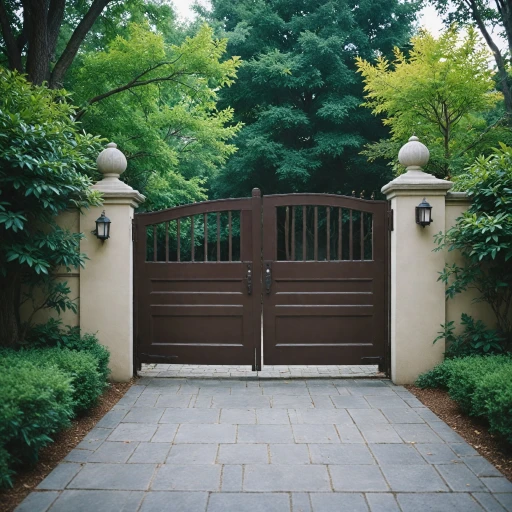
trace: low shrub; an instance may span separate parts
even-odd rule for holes
[[[16,352],[4,350],[0,354],[0,388],[3,394],[0,403],[0,483],[3,487],[11,485],[15,467],[20,464],[37,461],[39,450],[53,440],[50,436],[68,426],[73,413],[73,390],[70,377],[55,364],[39,365]]]
[[[491,432],[497,433],[503,436],[508,442],[512,444],[512,360],[511,363],[504,366],[493,373],[483,376],[476,387],[473,396],[473,410],[475,414],[486,417],[489,422]]]
[[[92,334],[87,334],[81,335],[80,328],[68,326],[63,328],[61,319],[51,319],[46,323],[33,326],[27,338],[28,346],[35,348],[46,348],[55,347],[84,352],[89,352],[96,358],[98,370],[103,379],[106,380],[110,372],[108,365],[110,356],[109,352],[104,346],[100,344],[96,336]]]
[[[102,375],[98,372],[98,362],[94,355],[88,352],[80,352],[68,349],[51,348],[47,349],[37,349],[20,351],[20,355],[28,360],[32,361],[36,364],[46,366],[54,366],[59,368],[71,378],[71,383],[73,387],[73,411],[76,415],[82,413],[96,404],[97,400],[104,390],[106,386],[106,382]]]
[[[503,436],[508,442],[512,443],[512,357],[508,355],[495,355],[493,356],[472,356],[456,359],[448,359],[431,370],[421,375],[417,380],[416,384],[421,388],[436,387],[447,389],[451,398],[456,401],[463,410],[471,415],[485,417],[489,422],[490,430]]]

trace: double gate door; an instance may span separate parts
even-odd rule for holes
[[[135,361],[151,363],[252,365],[254,370],[261,369],[262,363],[276,365],[378,364],[382,369],[388,366],[388,204],[384,201],[372,201],[328,194],[293,194],[262,197],[256,188],[250,198],[208,201],[157,212],[137,214],[134,221],[134,293]]]

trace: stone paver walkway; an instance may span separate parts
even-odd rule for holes
[[[413,512],[436,511],[512,511],[512,484],[458,435],[406,390],[385,380],[344,379],[173,379],[146,377],[139,380],[87,436],[18,508],[17,512],[119,512],[285,512],[392,511]]]
[[[213,377],[218,378],[229,377],[233,378],[246,377],[271,378],[287,377],[294,378],[313,378],[326,377],[330,378],[345,377],[373,377],[379,375],[377,365],[341,365],[319,366],[289,366],[285,365],[275,366],[265,365],[262,371],[253,372],[251,366],[223,366],[201,365],[169,364],[143,364],[139,375],[153,377],[182,377],[205,378]]]

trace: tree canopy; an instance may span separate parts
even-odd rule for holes
[[[358,57],[357,66],[365,84],[365,105],[376,115],[385,115],[383,123],[391,128],[391,138],[369,145],[365,153],[371,159],[383,157],[396,162],[398,151],[404,140],[414,133],[428,146],[431,154],[429,170],[441,178],[458,173],[492,142],[500,120],[485,114],[495,108],[502,95],[496,91],[492,71],[488,65],[491,54],[474,29],[470,27],[462,34],[454,26],[436,38],[427,32],[422,32],[411,40],[412,49],[407,54],[395,47],[393,61],[379,55],[375,64]],[[500,135],[507,135],[501,130]]]
[[[386,133],[380,122],[359,106],[362,101],[362,85],[355,68],[355,57],[373,58],[378,54],[389,55],[395,45],[400,46],[408,42],[418,4],[414,2],[384,1],[318,0],[241,1],[213,0],[211,12],[200,11],[220,33],[228,37],[227,54],[241,56],[242,62],[236,83],[220,93],[220,106],[233,106],[236,120],[245,124],[237,139],[238,152],[232,156],[212,184],[215,194],[222,197],[248,195],[252,187],[259,186],[266,193],[309,191],[349,193],[353,189],[379,190],[391,174],[384,165],[369,165],[358,153],[366,142],[377,139]]]

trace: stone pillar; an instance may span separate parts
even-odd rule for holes
[[[115,381],[127,381],[133,376],[133,276],[132,221],[135,208],[146,199],[137,191],[119,180],[119,176],[127,167],[126,158],[114,143],[109,143],[106,149],[99,154],[97,161],[98,169],[103,175],[103,179],[94,185],[93,189],[101,192],[103,196],[103,206],[90,208],[80,218],[80,231],[86,235],[81,244],[81,251],[85,253],[89,259],[80,275],[80,324],[82,332],[96,333],[100,342],[110,350],[111,379]],[[104,241],[99,240],[92,232],[95,228],[95,222],[103,210],[111,221],[110,238]]]
[[[393,212],[394,228],[391,235],[391,378],[395,384],[412,384],[420,373],[430,369],[443,360],[444,342],[440,341],[433,345],[433,341],[445,320],[445,288],[443,283],[436,280],[445,263],[445,254],[441,251],[435,252],[434,234],[445,230],[445,196],[453,183],[435,177],[422,171],[422,167],[428,163],[429,155],[428,149],[413,135],[399,152],[399,161],[408,171],[384,186],[382,191],[390,201]],[[432,224],[423,228],[415,222],[415,208],[425,198],[432,207]]]

